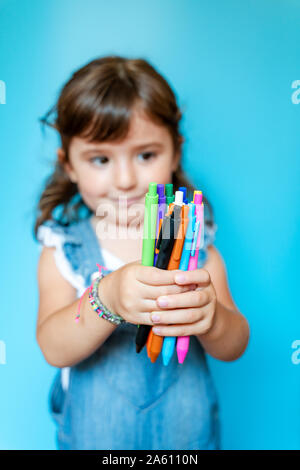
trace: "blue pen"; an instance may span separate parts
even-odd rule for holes
[[[179,187],[179,191],[182,191],[183,193],[183,202],[184,204],[188,204],[188,200],[186,195],[187,191],[187,188],[185,187]]]

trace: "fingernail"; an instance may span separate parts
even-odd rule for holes
[[[169,304],[168,303],[167,299],[162,297],[163,298],[159,298],[158,301],[158,303],[160,307],[165,307]]]
[[[182,274],[177,274],[175,277],[175,281],[178,282],[182,282],[186,281],[186,276]]]
[[[161,333],[161,329],[156,327],[154,327],[153,330],[154,333],[159,334]]]
[[[160,320],[160,316],[156,314],[153,314],[151,318],[153,322],[159,322]]]

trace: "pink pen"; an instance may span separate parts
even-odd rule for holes
[[[202,200],[202,192],[198,192],[194,191],[194,199],[196,218],[195,230],[191,250],[188,267],[187,271],[197,269],[199,252],[201,241],[203,240],[204,228],[204,208]],[[177,342],[176,346],[178,361],[181,365],[183,363],[187,354],[189,347],[190,336],[182,336],[177,338]]]

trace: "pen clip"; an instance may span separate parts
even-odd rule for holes
[[[191,256],[195,256],[196,245],[199,231],[200,227],[200,221],[197,221],[195,225],[195,229],[194,236],[192,244],[191,252]]]
[[[159,251],[162,239],[162,224],[161,222],[159,234],[157,241],[155,250],[158,250]]]
[[[160,236],[162,224],[163,219],[162,217],[159,221],[159,228],[158,232],[159,236]],[[155,250],[155,254],[158,254],[159,250],[158,242],[159,238],[158,236],[158,239],[156,241]]]
[[[191,219],[191,223],[192,225],[191,224],[192,230],[193,233],[195,230],[196,218],[196,214],[195,214],[193,215],[192,215]]]
[[[175,261],[179,261],[179,263],[182,255],[183,249],[183,248],[187,234],[187,230],[189,222],[189,218],[188,216],[190,211],[190,207],[187,205],[183,205],[181,209],[181,219],[180,223],[179,230],[177,233],[176,240],[172,254],[173,260]]]

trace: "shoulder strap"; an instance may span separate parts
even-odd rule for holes
[[[97,264],[104,266],[104,260],[100,242],[91,224],[90,217],[70,226],[70,232],[80,243],[75,247],[70,248],[72,251],[72,259],[70,259],[74,270],[82,275],[85,280],[86,287],[90,285],[92,281],[92,275],[98,271]],[[113,271],[108,269],[104,272],[109,273]],[[68,252],[68,244],[64,247]]]

